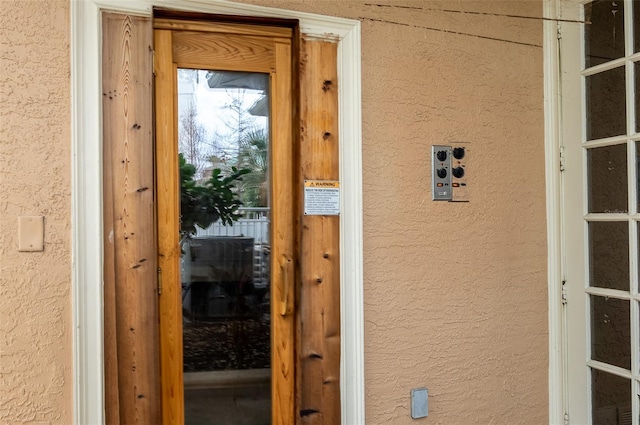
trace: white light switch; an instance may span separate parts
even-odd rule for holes
[[[27,252],[44,251],[44,216],[22,216],[18,218],[18,251]]]

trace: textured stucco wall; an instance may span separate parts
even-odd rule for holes
[[[542,21],[504,16],[508,15],[541,16],[542,1],[389,1],[383,3],[423,9],[372,6],[363,1],[303,1],[249,0],[257,4],[362,19],[362,49],[364,196],[366,424],[411,424],[409,389],[426,385],[430,392],[430,416],[421,422],[436,424],[538,424],[547,422],[547,313],[542,72]],[[69,255],[69,156],[68,3],[2,2],[0,9],[0,69],[1,193],[2,283],[0,287],[0,373],[0,424],[44,420],[65,425],[71,418],[70,260]],[[470,142],[469,180],[472,200],[467,204],[436,203],[430,200],[429,152],[431,144],[448,144],[457,141]],[[16,253],[16,217],[22,214],[46,215],[46,247],[44,253]]]
[[[429,387],[430,416],[421,422],[432,424],[540,424],[548,422],[548,360],[543,95],[542,20],[511,18],[503,15],[542,16],[542,1],[277,1],[251,0],[251,3],[345,17],[362,20],[363,153],[364,205],[366,424],[420,424],[410,418],[410,389],[423,386]],[[432,203],[430,196],[430,145],[470,142],[468,173],[472,196],[470,204]],[[414,9],[375,6],[371,3],[408,6]],[[456,13],[452,11],[480,12],[485,14]]]
[[[0,5],[0,165],[0,378],[0,424],[70,424],[72,420],[72,364],[70,256],[70,158],[69,5],[67,1],[3,1]],[[43,215],[45,219],[45,251],[32,253],[17,252],[17,220],[20,215]]]

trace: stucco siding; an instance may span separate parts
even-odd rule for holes
[[[0,193],[0,424],[71,424],[72,418],[71,246],[70,239],[71,218],[70,153],[69,4],[64,1],[2,1],[0,7],[0,167]],[[45,248],[43,252],[17,252],[18,217],[24,215],[40,215],[45,217]]]
[[[403,2],[256,1],[252,3],[362,20],[363,158],[366,424],[411,424],[410,389],[425,386],[429,389],[429,424],[539,424],[548,422],[548,356],[543,91],[542,20],[507,17],[511,15],[542,17],[541,1],[413,1]],[[432,202],[430,188],[430,149],[433,144],[451,145],[457,142],[468,142],[468,181],[470,185],[470,203]]]
[[[512,16],[541,17],[542,1],[387,1],[387,8],[364,1],[295,1],[251,0],[255,4],[362,20],[362,67],[365,335],[366,424],[410,424],[410,389],[429,387],[429,424],[539,424],[548,422],[548,360],[542,32],[542,20]],[[0,423],[34,423],[69,424],[72,420],[72,363],[70,219],[71,188],[70,179],[69,3],[65,1],[3,1],[0,7],[0,164],[0,212],[1,287],[0,295]],[[467,143],[470,203],[431,202],[430,145]],[[45,215],[45,251],[40,253],[17,253],[17,216]]]

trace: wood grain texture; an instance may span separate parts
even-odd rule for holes
[[[272,425],[289,425],[295,423],[294,405],[295,401],[295,301],[297,250],[295,244],[297,200],[294,191],[294,184],[296,173],[294,154],[293,121],[293,98],[291,41],[284,43],[275,43],[276,72],[271,74],[271,129],[271,143],[272,197],[271,201],[272,211],[271,235],[272,253],[271,265],[272,275],[271,311],[272,325],[271,333],[272,405]]]
[[[159,297],[160,319],[160,350],[162,385],[162,423],[166,425],[178,425],[184,422],[182,313],[181,298],[179,222],[179,173],[178,166],[176,84],[177,69],[172,59],[172,32],[168,30],[154,30],[155,47],[156,95],[156,167],[158,171],[156,177],[158,210],[157,215],[158,237],[158,263],[161,270],[162,293]]]
[[[299,308],[300,333],[299,374],[299,420],[301,424],[326,425],[340,423],[340,272],[339,253],[340,239],[339,216],[303,216],[301,240],[301,282]],[[300,93],[301,97],[301,164],[302,180],[339,180],[337,44],[329,42],[302,40]]]
[[[181,31],[174,31],[173,44],[173,60],[180,67],[269,73],[275,70],[275,51],[273,39],[259,37],[212,33]]]
[[[108,96],[103,95],[104,125],[105,132],[103,142],[103,224],[104,246],[103,271],[104,289],[104,339],[105,383],[105,403],[107,407],[105,413],[105,421],[107,425],[119,425],[119,408],[118,374],[116,300],[116,274],[114,232],[115,225],[114,188],[114,165],[113,161],[114,140],[110,134],[115,115],[105,113],[111,110]],[[103,48],[103,90],[115,79],[112,62],[115,54],[110,38],[105,38]],[[104,32],[110,30],[116,16],[106,15],[103,20],[103,26]]]
[[[156,263],[154,205],[154,171],[149,165],[153,163],[152,92],[152,24],[148,18],[106,13],[103,16],[103,77],[104,200],[105,270],[104,274],[105,324],[105,378],[106,416],[108,424],[158,423],[159,388],[158,371],[157,332]]]
[[[250,25],[227,22],[217,22],[213,25],[209,22],[189,20],[170,19],[158,18],[154,20],[154,29],[165,29],[185,31],[191,31],[212,32],[226,34],[244,35],[277,38],[292,38],[292,28],[260,25]]]

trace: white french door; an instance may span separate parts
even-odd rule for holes
[[[565,394],[565,422],[573,424],[616,425],[640,425],[640,310],[639,275],[640,203],[640,104],[640,1],[635,0],[579,1],[560,3],[561,18],[572,22],[561,22],[559,34],[561,109],[563,264],[564,329],[566,385]]]

